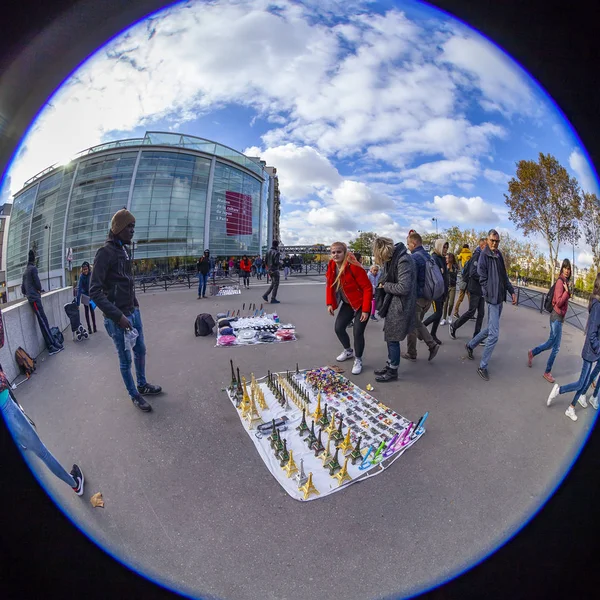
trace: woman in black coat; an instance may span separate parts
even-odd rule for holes
[[[435,312],[427,318],[423,323],[426,327],[432,324],[431,333],[433,340],[440,345],[443,343],[437,338],[437,330],[442,317],[443,306],[449,290],[449,284],[448,271],[445,258],[448,250],[449,244],[445,239],[438,239],[435,243],[432,256],[438,265],[442,273],[444,281],[444,294],[438,299],[434,300],[432,306]]]

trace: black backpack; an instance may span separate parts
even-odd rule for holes
[[[547,295],[546,296],[544,303],[544,308],[546,312],[551,313],[553,312],[553,301],[556,284],[558,282],[555,282],[551,287]]]
[[[54,340],[61,346],[64,342],[64,336],[63,334],[58,327],[53,327],[49,330]]]
[[[463,284],[468,285],[470,278],[470,272],[471,266],[473,259],[473,255],[467,262],[464,266],[461,273],[461,277]]]
[[[195,321],[195,325],[194,329],[195,333],[195,336],[206,336],[211,334],[215,325],[215,321],[211,315],[207,313],[203,313],[198,315]]]

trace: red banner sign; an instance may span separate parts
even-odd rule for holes
[[[231,191],[225,191],[226,203],[226,236],[247,235],[252,235],[252,196]]]

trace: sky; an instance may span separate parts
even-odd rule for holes
[[[107,141],[143,135],[145,131],[169,131],[209,138],[261,159],[277,168],[281,193],[281,241],[287,245],[347,241],[368,230],[403,241],[411,228],[424,232],[447,227],[490,229],[522,238],[509,219],[503,195],[520,159],[537,160],[539,152],[553,154],[578,180],[583,190],[599,194],[596,177],[575,134],[545,93],[521,67],[480,34],[431,6],[412,1],[316,0],[295,1],[235,0],[194,1],[176,4],[131,27],[95,53],[51,97],[26,135],[0,190],[1,200],[9,200],[26,180],[52,164],[65,162],[79,151]],[[576,257],[579,267],[591,264],[590,249],[580,242]],[[541,239],[533,238],[543,252],[548,249]]]

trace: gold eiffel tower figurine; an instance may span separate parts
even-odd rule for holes
[[[323,414],[321,408],[321,395],[322,394],[318,393],[317,398],[317,406],[315,411],[312,415],[312,419],[316,422],[317,422],[322,418]]]
[[[283,468],[283,470],[286,474],[288,478],[291,478],[293,474],[297,473],[298,469],[293,458],[293,451],[289,449],[289,458],[287,462]]]
[[[338,480],[338,488],[346,481],[351,481],[352,479],[348,473],[347,468],[349,458],[347,457],[345,460],[343,468],[337,473],[332,476],[334,478]]]
[[[247,390],[246,379],[242,376],[242,400],[240,406],[242,417],[246,418],[248,412],[252,407],[251,401]]]
[[[310,472],[308,476],[307,482],[301,487],[299,489],[303,494],[303,499],[306,500],[308,499],[311,493],[318,495],[320,495],[320,493],[314,485],[312,479],[312,472]]]
[[[330,433],[328,439],[324,452],[323,451],[318,458],[320,458],[322,462],[324,467],[327,468],[328,463],[333,457],[330,451],[331,443],[331,435]]]
[[[348,427],[346,436],[345,437],[337,446],[342,452],[345,455],[348,451],[352,450],[353,446],[350,437],[350,428]]]
[[[245,418],[248,422],[248,428],[253,429],[254,421],[262,421],[261,416],[257,408],[253,397],[250,400],[250,406],[246,413]]]
[[[336,424],[335,419],[336,413],[335,413],[332,408],[330,415],[330,419],[331,419],[329,424],[325,429],[324,431],[330,435],[334,433],[336,430]]]

